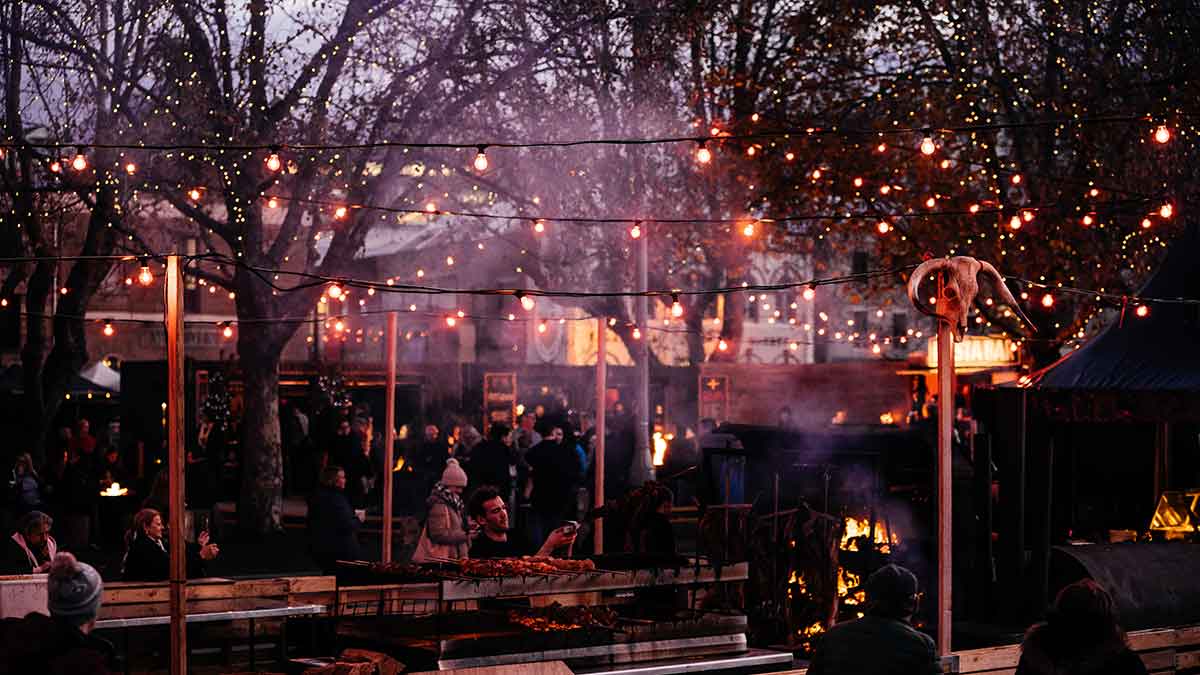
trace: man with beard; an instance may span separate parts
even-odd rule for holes
[[[510,558],[532,555],[539,557],[549,557],[557,550],[571,546],[576,538],[576,533],[563,528],[554,529],[537,550],[518,531],[510,530],[507,504],[495,487],[484,485],[473,492],[468,503],[468,515],[479,531],[470,548],[470,557],[475,559],[490,558]]]

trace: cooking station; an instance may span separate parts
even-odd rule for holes
[[[652,672],[657,675],[708,670],[780,669],[792,663],[791,653],[748,649],[746,616],[740,611],[741,584],[749,578],[748,562],[715,566],[704,558],[600,556],[594,561],[498,560],[494,568],[477,568],[479,561],[410,565],[357,562],[341,562],[337,595],[339,641],[383,648],[412,666],[443,670],[562,660],[576,672]]]

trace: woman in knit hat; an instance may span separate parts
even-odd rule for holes
[[[440,481],[435,484],[428,499],[428,516],[413,556],[413,562],[427,562],[433,559],[458,559],[467,557],[471,536],[464,527],[465,505],[462,498],[462,493],[468,483],[467,476],[456,459],[447,459]]]
[[[35,612],[22,619],[6,619],[0,622],[0,675],[11,673],[45,673],[52,675],[107,674],[116,670],[115,651],[110,643],[92,634],[100,607],[103,584],[99,573],[90,565],[80,562],[71,553],[58,553],[51,562],[47,583],[49,616]]]

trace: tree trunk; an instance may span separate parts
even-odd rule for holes
[[[242,451],[243,473],[238,511],[238,525],[243,531],[261,534],[281,531],[282,489],[283,471],[278,399],[280,350],[272,348],[266,341],[247,339],[239,341],[239,358],[244,384],[244,412],[242,428]]]

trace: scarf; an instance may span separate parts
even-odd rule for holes
[[[18,532],[14,532],[12,538],[25,553],[30,564],[30,568],[31,572],[42,564],[38,559],[36,555],[29,547],[23,535]],[[46,545],[48,556],[47,560],[52,560],[57,552],[55,540],[47,534]]]
[[[444,484],[439,481],[435,485],[433,489],[432,496],[444,502],[449,506],[461,514],[465,511],[465,506],[461,496],[450,491]]]

